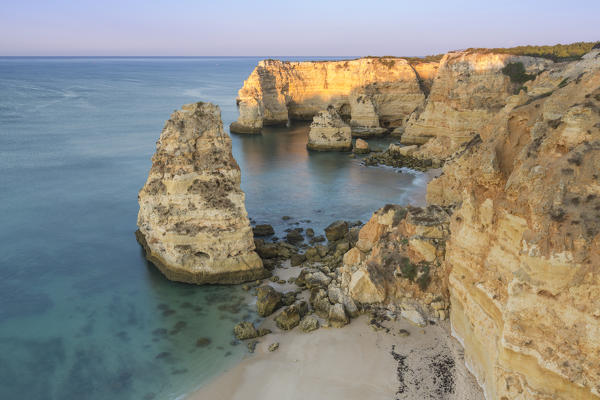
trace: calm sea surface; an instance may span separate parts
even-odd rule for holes
[[[241,318],[258,319],[247,294],[238,287],[196,286],[168,282],[146,261],[135,239],[138,191],[145,182],[156,141],[169,114],[183,104],[202,100],[220,104],[225,125],[236,119],[235,99],[237,91],[260,58],[0,58],[0,399],[174,399],[184,395],[240,360],[247,352],[245,346],[233,342],[232,328]],[[290,128],[268,128],[262,136],[233,136],[233,152],[241,167],[248,214],[259,223],[273,223],[278,234],[299,220],[312,220],[299,225],[320,230],[335,219],[367,220],[372,212],[386,203],[409,203],[422,197],[425,178],[423,174],[383,168],[367,168],[345,154],[309,153],[305,149],[307,125],[295,125]],[[281,219],[285,214],[294,218],[286,222]]]

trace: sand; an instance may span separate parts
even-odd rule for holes
[[[475,380],[465,367],[461,345],[449,335],[448,321],[420,328],[404,320],[384,322],[390,333],[375,331],[368,324],[369,316],[363,315],[344,328],[323,328],[310,333],[304,333],[297,328],[289,332],[270,334],[261,338],[255,353],[187,398],[191,400],[292,400],[325,399],[329,400],[430,399],[466,400],[483,399],[483,395]],[[268,346],[276,341],[281,345],[275,352],[268,352]],[[271,328],[272,319],[267,319],[263,325]],[[399,333],[402,328],[411,334],[405,337]]]

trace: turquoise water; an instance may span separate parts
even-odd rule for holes
[[[237,117],[235,95],[259,58],[0,58],[0,399],[172,399],[180,397],[241,359],[246,353],[245,346],[233,343],[232,326],[242,318],[256,319],[248,295],[238,287],[199,287],[166,281],[145,259],[132,233],[136,230],[137,192],[145,182],[154,145],[169,114],[183,104],[199,100],[219,103],[226,126]],[[241,166],[249,216],[259,223],[272,223],[280,235],[289,224],[299,223],[319,229],[338,218],[367,220],[372,211],[386,203],[407,203],[423,193],[424,175],[383,168],[367,168],[345,154],[309,153],[305,149],[307,126],[300,124],[287,128],[268,128],[262,136],[233,136],[234,155]],[[286,223],[281,218],[284,214],[294,218]]]

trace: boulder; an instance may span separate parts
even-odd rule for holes
[[[287,307],[281,312],[276,316],[275,320],[277,327],[283,330],[290,330],[297,326],[300,322],[300,313],[298,308],[296,305],[292,305]]]
[[[307,333],[318,329],[319,327],[319,322],[317,318],[313,316],[306,316],[301,320],[300,324],[300,328],[303,332]]]
[[[386,296],[385,287],[377,284],[374,281],[366,268],[362,267],[352,274],[349,286],[349,291],[351,296],[354,300],[364,304],[379,303],[383,302]]]
[[[325,234],[327,238],[330,242],[339,240],[345,237],[349,230],[348,223],[345,221],[339,220],[334,222],[325,228]]]
[[[349,319],[345,312],[343,305],[338,303],[330,307],[329,311],[328,320],[331,326],[338,328],[345,326],[349,323]]]
[[[370,152],[370,149],[367,141],[363,140],[364,139],[357,138],[354,145],[353,152],[357,154],[366,154]]]
[[[234,328],[235,337],[239,340],[253,339],[259,336],[258,332],[252,323],[253,322],[246,321],[238,323]]]
[[[255,237],[269,236],[274,234],[274,230],[272,226],[268,224],[258,224],[260,225],[256,225],[253,229],[253,233]]]
[[[304,241],[304,237],[303,236],[299,231],[295,230],[292,230],[286,234],[286,240],[288,243],[295,244],[293,245],[298,244]]]
[[[268,285],[258,287],[257,292],[257,308],[258,314],[264,317],[271,315],[281,304],[282,298],[282,294],[276,291],[275,289]]]

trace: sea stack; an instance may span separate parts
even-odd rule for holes
[[[146,252],[146,256],[168,279],[197,284],[233,284],[265,277],[266,273],[261,260],[255,251],[252,231],[244,204],[245,196],[240,187],[241,174],[240,169],[232,154],[231,139],[224,131],[219,107],[212,104],[199,102],[182,106],[181,110],[175,111],[165,125],[157,144],[148,179],[138,196],[140,208],[138,216],[136,237]]]
[[[352,135],[350,126],[344,122],[339,114],[333,106],[329,106],[326,110],[319,113],[315,116],[311,125],[308,140],[307,148],[311,150],[328,151],[350,151],[352,148]]]

